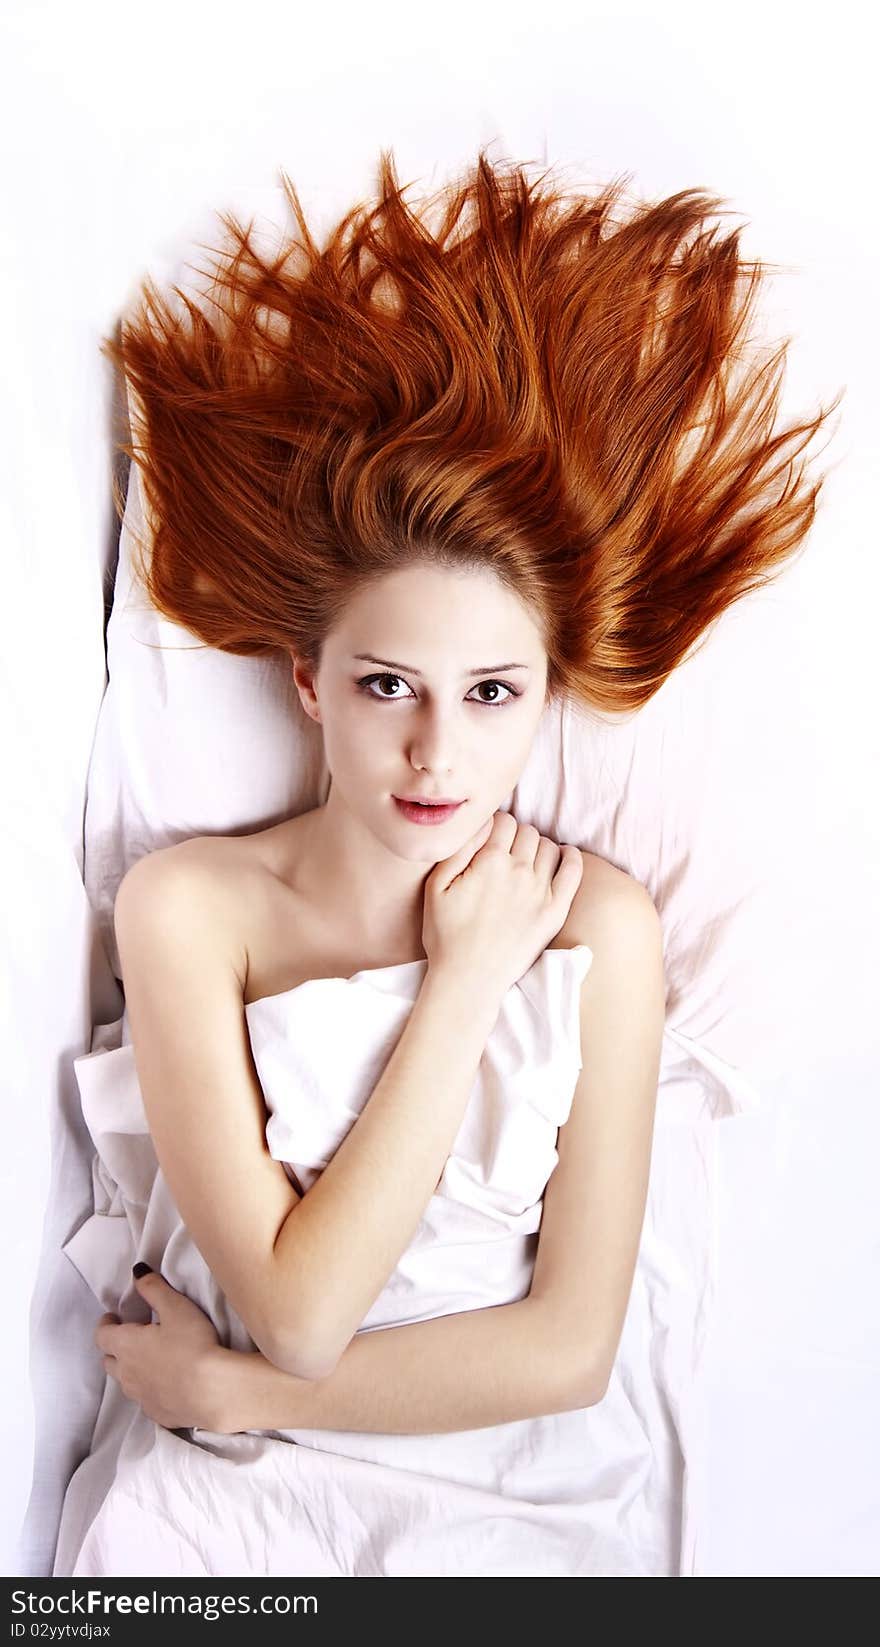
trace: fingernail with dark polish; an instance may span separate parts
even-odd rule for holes
[[[140,1278],[147,1273],[153,1273],[151,1266],[144,1262],[137,1262],[132,1268],[132,1273],[135,1278]]]

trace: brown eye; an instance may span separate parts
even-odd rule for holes
[[[391,694],[384,692],[371,692],[372,683],[382,682],[384,684],[391,682],[401,683],[401,677],[388,673],[372,675],[358,682],[358,687],[369,695],[375,697],[384,698],[388,701],[393,701],[403,695],[398,692]]]
[[[519,692],[499,681],[486,681],[480,683],[475,690],[480,690],[484,688],[492,688],[496,690],[500,688],[508,693],[508,697],[502,698],[482,699],[483,702],[491,705],[509,702],[512,697],[520,696]]]
[[[406,695],[401,692],[372,691],[373,686],[381,682],[384,687],[390,683],[406,685],[402,678],[394,674],[386,672],[373,674],[358,681],[358,689],[375,699],[387,701],[405,701]],[[522,695],[519,690],[504,682],[492,680],[487,680],[477,684],[471,691],[480,691],[485,688],[495,689],[496,696],[474,700],[468,695],[468,701],[477,702],[486,707],[499,707]],[[507,694],[504,698],[496,695],[498,687]]]

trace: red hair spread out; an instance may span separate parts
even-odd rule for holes
[[[145,278],[138,307],[101,346],[128,380],[132,444],[119,447],[138,463],[151,542],[136,568],[157,610],[210,646],[246,656],[291,651],[316,668],[322,643],[357,587],[422,558],[456,569],[490,569],[530,605],[541,623],[548,652],[548,688],[612,713],[643,707],[729,605],[776,575],[809,532],[822,480],[808,482],[794,462],[841,398],[806,421],[774,432],[787,340],[764,360],[749,361],[744,332],[766,264],[740,260],[737,230],[724,237],[707,221],[720,198],[689,188],[613,221],[623,182],[585,194],[528,181],[521,166],[491,164],[482,150],[471,172],[415,210],[404,200],[390,151],[380,154],[378,203],[350,209],[318,248],[288,175],[280,173],[299,233],[261,257],[235,217],[219,214],[233,238],[214,263],[206,302],[175,288],[177,306]]]

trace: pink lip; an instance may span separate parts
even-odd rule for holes
[[[393,795],[394,803],[405,818],[417,824],[430,826],[440,824],[453,816],[463,802],[420,804]]]
[[[455,806],[463,803],[459,800],[448,797],[412,796],[406,797],[402,797],[396,796],[393,798],[407,802],[435,806],[444,806],[448,805]]]

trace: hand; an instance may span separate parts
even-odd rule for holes
[[[133,1280],[141,1296],[147,1301],[158,1320],[153,1324],[123,1323],[112,1313],[104,1313],[95,1329],[94,1344],[104,1352],[104,1370],[117,1380],[126,1396],[140,1405],[146,1416],[168,1429],[196,1426],[213,1430],[211,1376],[217,1352],[222,1346],[214,1325],[199,1307],[154,1271]]]
[[[436,864],[424,883],[423,944],[430,968],[443,968],[470,979],[479,991],[500,991],[500,998],[522,977],[563,926],[584,871],[581,851],[573,845],[559,845],[530,825],[519,825],[510,813],[498,811],[456,854]]]

